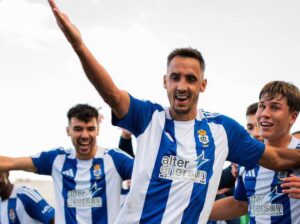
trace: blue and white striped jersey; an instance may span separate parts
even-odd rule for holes
[[[121,121],[113,116],[113,124],[120,126],[132,132],[137,138],[137,150],[130,190],[128,197],[119,214],[116,223],[192,223],[206,223],[212,207],[218,187],[225,159],[244,164],[251,169],[258,162],[264,150],[263,144],[251,138],[243,127],[233,120],[225,116],[217,114],[212,114],[199,110],[195,120],[185,121],[178,121],[172,120],[168,109],[148,101],[141,101],[130,96],[130,107],[127,115]]]
[[[267,169],[258,165],[257,165],[252,169],[246,169],[243,167],[239,167],[239,175],[235,191],[235,200],[248,201],[248,212],[251,224],[300,224],[300,200],[289,198],[286,194],[282,193],[282,189],[280,186],[281,182],[280,178],[286,177],[292,173],[295,175],[300,176],[300,169],[280,171],[275,171]],[[300,140],[293,137],[288,147],[292,149],[300,148]]]
[[[12,192],[9,198],[5,200],[0,202],[1,212],[0,223],[7,224],[26,224],[30,223],[34,224],[43,223],[49,224],[50,220],[54,219],[54,210],[41,196],[38,192],[32,189],[26,187],[14,185]]]
[[[133,159],[125,153],[118,149],[106,149],[98,147],[97,152],[93,159],[89,160],[80,160],[76,158],[76,153],[75,149],[65,150],[61,148],[42,153],[37,156],[31,158],[37,169],[39,174],[51,175],[53,177],[56,202],[55,222],[61,224],[82,223],[86,224],[95,223],[101,224],[112,223],[116,217],[120,209],[120,202],[121,184],[122,180],[130,179],[132,171]]]

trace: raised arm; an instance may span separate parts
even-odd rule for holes
[[[14,158],[12,157],[0,156],[0,171],[20,170],[31,172],[36,172],[37,170],[33,163],[31,158],[29,157],[20,157]]]
[[[265,150],[259,162],[260,165],[273,170],[282,170],[294,168],[300,166],[300,150],[294,149],[279,148],[266,145]]]
[[[119,89],[114,83],[107,71],[104,68],[95,58],[84,43],[82,39],[79,31],[70,21],[67,16],[60,11],[57,6],[53,0],[49,0],[50,7],[51,7],[55,17],[58,25],[71,45],[78,56],[80,60],[87,77],[94,86],[105,102],[109,105],[116,116],[120,119],[124,117],[127,113],[129,108],[130,99],[128,93]]]

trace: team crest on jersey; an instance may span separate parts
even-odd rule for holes
[[[93,168],[93,173],[96,178],[96,179],[100,179],[101,177],[101,168],[100,164],[95,164]]]
[[[198,135],[199,141],[204,144],[205,147],[209,146],[207,145],[209,142],[209,138],[206,131],[204,130],[199,130],[197,131]]]
[[[16,215],[14,209],[11,208],[9,211],[9,218],[12,223],[16,222]]]

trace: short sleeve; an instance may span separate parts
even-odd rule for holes
[[[63,150],[60,148],[56,149],[54,149],[49,151],[45,151],[33,156],[31,156],[33,163],[37,169],[37,173],[40,174],[47,175],[51,175],[53,163],[57,155],[62,154]]]
[[[25,187],[21,187],[18,192],[18,196],[22,202],[26,211],[30,217],[31,216],[34,220],[35,219],[43,223],[50,223],[51,220],[54,219],[54,210],[39,193],[35,190]]]
[[[117,171],[123,180],[131,179],[131,177],[133,166],[133,162],[134,162],[133,158],[126,153],[124,152],[119,149],[110,149],[108,153],[112,158]]]
[[[128,130],[137,137],[138,136],[143,133],[149,124],[155,111],[161,111],[164,109],[159,104],[155,104],[149,101],[145,101],[139,100],[135,98],[130,95],[130,105],[129,110],[126,116],[120,120],[112,113],[112,124],[126,129],[127,130]]]

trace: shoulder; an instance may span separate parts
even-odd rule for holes
[[[222,124],[226,124],[232,122],[236,122],[233,119],[225,115],[218,113],[214,113],[203,110],[201,110],[198,112],[200,119],[204,119],[208,121],[207,122],[211,123]]]
[[[105,149],[104,155],[105,154],[106,154],[114,158],[125,157],[127,157],[131,159],[133,158],[128,154],[122,150],[118,148],[112,148],[110,149]]]
[[[30,200],[36,203],[37,203],[42,200],[42,198],[40,194],[35,190],[25,186],[19,186],[17,190],[17,197],[21,199],[22,202]]]

